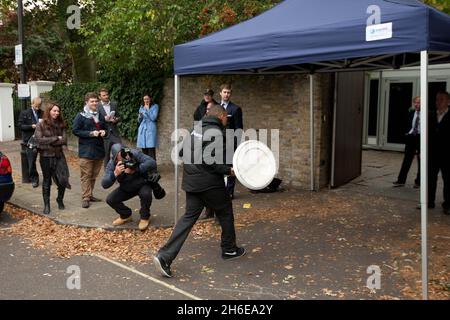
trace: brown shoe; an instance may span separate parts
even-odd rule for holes
[[[82,203],[82,208],[89,208],[90,204],[89,200],[83,200]]]
[[[131,216],[125,219],[120,218],[120,217],[113,221],[113,225],[115,226],[119,226],[130,222],[132,221],[132,217]]]
[[[138,225],[139,230],[143,231],[147,229],[149,225],[150,221],[150,219],[147,220],[141,219],[139,223],[139,227]]]

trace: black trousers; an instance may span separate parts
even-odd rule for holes
[[[31,182],[39,182],[39,175],[36,168],[36,163],[38,155],[38,152],[36,148],[30,148],[26,147],[26,154],[28,166],[29,178]]]
[[[438,175],[440,170],[443,180],[443,194],[444,200],[443,207],[447,209],[450,208],[450,159],[447,157],[441,157],[438,155],[434,155],[430,157],[428,169],[428,204],[435,204]]]
[[[227,179],[227,183],[226,188],[229,195],[229,196],[234,197],[234,192],[236,181],[236,177],[232,176],[228,176]]]
[[[417,155],[418,163],[418,168],[417,175],[415,181],[416,184],[420,184],[420,135],[411,135],[406,135],[405,150],[404,157],[399,175],[397,181],[401,183],[405,183],[407,179],[407,176],[415,156]]]
[[[156,148],[142,148],[142,152],[147,155],[151,157],[156,161]]]
[[[159,251],[159,255],[169,264],[175,259],[187,238],[192,228],[196,222],[205,206],[213,209],[218,219],[222,229],[221,240],[221,247],[223,252],[233,251],[237,249],[232,202],[225,188],[213,189],[198,193],[186,192],[186,212],[178,221],[168,241]]]
[[[126,219],[132,215],[132,210],[123,203],[123,202],[131,199],[136,196],[139,196],[141,205],[140,212],[141,219],[148,220],[150,217],[150,209],[152,201],[152,188],[147,183],[136,192],[130,193],[131,192],[126,192],[119,187],[109,194],[106,200],[107,204],[115,210],[119,214],[122,219]]]
[[[52,181],[53,179],[57,185],[58,191],[58,196],[57,200],[63,200],[64,195],[66,187],[60,184],[56,174],[57,160],[55,157],[46,157],[40,156],[40,163],[43,175],[42,190],[43,192],[44,202],[49,200]]]

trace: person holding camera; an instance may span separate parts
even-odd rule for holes
[[[102,183],[102,187],[106,189],[110,188],[117,180],[119,187],[109,194],[106,200],[107,204],[121,216],[112,222],[114,226],[122,225],[132,221],[132,210],[123,203],[136,196],[139,196],[141,205],[140,212],[141,219],[139,223],[139,228],[142,232],[148,228],[150,220],[150,209],[152,201],[152,190],[156,199],[160,199],[165,196],[165,192],[158,183],[160,176],[156,171],[157,166],[155,160],[139,151],[130,149],[119,144],[114,144],[111,149],[111,158],[106,167]]]

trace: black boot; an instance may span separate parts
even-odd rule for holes
[[[65,190],[65,188],[58,188],[58,193],[57,200],[58,208],[59,210],[63,210],[65,209],[65,205],[64,205],[63,201]]]
[[[50,214],[50,185],[44,184],[43,185],[43,190],[44,208],[43,213],[47,215]]]

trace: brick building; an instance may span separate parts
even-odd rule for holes
[[[267,129],[270,143],[271,129],[279,129],[279,176],[287,185],[308,189],[310,184],[310,129],[309,80],[308,75],[267,75],[261,76],[245,75],[233,76],[189,76],[181,78],[181,89],[180,128],[188,129],[192,127],[194,111],[202,100],[204,88],[212,88],[215,92],[215,100],[220,99],[219,88],[222,83],[231,83],[233,88],[232,101],[242,107],[244,124],[244,130],[251,128],[257,129]],[[315,100],[315,130],[316,152],[315,156],[316,178],[316,185],[322,187],[327,186],[329,182],[330,171],[332,115],[333,105],[333,87],[332,75],[316,75]],[[158,123],[159,147],[157,154],[159,164],[172,164],[170,156],[172,147],[171,136],[174,129],[174,79],[167,79],[165,85]]]

